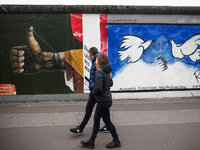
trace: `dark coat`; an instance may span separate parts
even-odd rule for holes
[[[110,76],[111,70],[111,66],[108,62],[108,64],[104,64],[100,66],[100,69],[102,70],[97,70],[95,74],[95,78],[94,85],[93,93],[94,97],[97,102],[103,102],[112,100],[111,92],[110,91],[110,87],[113,86],[113,81],[111,77]]]
[[[95,63],[97,56],[102,52],[98,52],[94,57],[92,60],[92,65],[90,71],[90,75],[89,84],[89,88],[91,92],[93,91],[94,83],[96,68],[96,63]]]

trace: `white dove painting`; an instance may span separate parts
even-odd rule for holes
[[[114,83],[115,83],[111,89],[113,91],[129,91],[127,92],[138,90],[163,90],[167,89],[171,90],[182,89],[191,89],[195,87],[200,88],[200,80],[199,76],[200,68],[200,25],[171,25],[155,24],[151,25],[147,24],[110,24],[108,27],[108,53],[110,61],[112,68],[112,76]],[[162,61],[162,67],[159,66],[161,65],[160,61]]]
[[[171,42],[172,48],[172,54],[175,58],[179,58],[181,59],[185,57],[186,56],[188,56],[193,62],[197,62],[195,61],[200,60],[200,49],[198,49],[198,47],[200,44],[200,34],[195,34],[197,35],[194,35],[188,39],[184,42],[182,43],[178,43],[178,44],[172,39],[169,40],[170,44]]]
[[[138,61],[142,55],[144,50],[147,50],[149,46],[150,46],[153,41],[150,39],[146,41],[145,42],[142,38],[132,35],[127,35],[122,37],[125,39],[123,40],[121,45],[120,48],[124,48],[126,50],[121,51],[120,49],[118,52],[118,54],[120,61],[125,61],[127,58],[127,62],[130,63],[134,63]]]

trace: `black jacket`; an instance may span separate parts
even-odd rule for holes
[[[112,100],[111,92],[110,91],[110,87],[113,86],[113,82],[111,77],[110,76],[111,70],[111,66],[108,62],[108,64],[104,64],[100,66],[100,69],[102,70],[97,70],[95,73],[95,78],[93,92],[94,97],[97,102],[103,102]]]

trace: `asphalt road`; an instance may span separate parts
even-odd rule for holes
[[[125,150],[200,150],[200,97],[192,98],[178,98],[131,100],[114,100],[111,110],[111,115],[113,122],[116,126],[122,145],[122,147],[116,149]],[[88,139],[91,133],[92,128],[93,118],[90,119],[90,121],[86,127],[83,134],[76,135],[69,132],[70,128],[75,126],[80,123],[83,116],[86,103],[86,101],[51,101],[47,102],[7,103],[0,103],[0,150],[24,150],[22,149],[31,150],[80,150],[88,149],[81,146],[80,141]],[[104,150],[106,144],[112,140],[110,133],[99,133],[95,143],[95,149],[100,150]]]

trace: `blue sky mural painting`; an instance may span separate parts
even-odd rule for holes
[[[165,86],[182,86],[186,88],[191,88],[195,85],[196,88],[198,84],[197,76],[193,75],[196,71],[200,70],[200,46],[200,25],[162,25],[134,24],[108,24],[108,54],[111,61],[113,80],[120,77],[122,81],[125,78],[129,78],[129,80],[137,81],[132,83],[134,84],[127,86],[134,89],[138,89],[138,86],[143,86],[148,87],[153,85],[154,87]],[[151,76],[142,78],[141,84],[138,80],[141,80],[141,78],[136,78],[144,75],[136,75],[136,72],[140,72],[140,74],[151,74],[152,71],[157,71],[153,74],[158,74],[157,77],[159,79],[149,82]],[[115,90],[121,90],[117,86],[121,85],[125,87],[125,83],[121,83],[114,87]],[[170,78],[175,78],[170,83],[166,82],[166,80],[170,80]],[[176,73],[176,71],[181,68],[183,72]],[[131,76],[121,75],[130,72]],[[184,78],[188,78],[188,81],[181,82]],[[181,81],[176,84],[177,79]],[[142,70],[145,68],[146,66],[146,70]],[[132,71],[131,68],[135,68]],[[160,72],[158,69],[159,66]],[[129,72],[127,69],[129,68]]]

